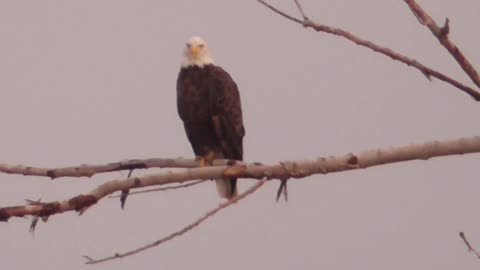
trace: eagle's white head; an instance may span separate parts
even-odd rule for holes
[[[195,36],[190,38],[187,42],[185,46],[183,58],[182,67],[186,67],[195,66],[202,67],[205,65],[214,64],[206,43],[201,37]]]

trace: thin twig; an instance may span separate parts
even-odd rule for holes
[[[126,190],[122,190],[121,193],[120,197],[121,209],[124,210],[125,208],[125,206],[126,200],[130,192],[130,189],[124,189]],[[132,176],[134,169],[130,169],[129,173],[128,174],[127,178],[130,178]]]
[[[40,218],[40,216],[39,215],[35,215],[31,217],[33,218],[32,219],[29,230],[32,234],[32,236],[35,232],[36,227]],[[26,203],[30,205],[34,205],[41,204],[41,199],[36,200],[32,200],[26,199]]]
[[[189,231],[200,225],[202,222],[211,217],[221,210],[243,199],[257,190],[269,179],[265,177],[242,193],[235,197],[219,205],[215,208],[209,211],[203,216],[187,226],[182,229],[142,247],[123,253],[117,253],[112,256],[96,260],[92,259],[88,256],[84,256],[87,260],[86,264],[95,264],[134,255],[145,250],[155,247],[164,243],[176,237],[180,236]]]
[[[287,183],[288,179],[280,179],[280,184],[278,189],[277,192],[276,198],[276,202],[278,202],[281,195],[283,195],[285,202],[288,202],[288,190]]]
[[[164,191],[177,189],[184,188],[196,185],[204,182],[208,180],[198,180],[186,184],[182,184],[173,186],[158,188],[150,189],[146,190],[142,190],[129,193],[130,196],[139,194],[146,193],[161,191]],[[113,195],[108,197],[109,198],[117,198],[123,195]]]
[[[460,66],[464,71],[477,86],[480,87],[480,77],[478,73],[472,65],[456,45],[449,39],[448,35],[450,31],[449,23],[449,19],[446,17],[445,23],[443,27],[439,27],[436,23],[424,9],[414,0],[405,0],[406,3],[410,8],[412,12],[417,18],[421,24],[427,26],[433,34],[438,40],[448,51],[454,58]]]
[[[306,13],[303,10],[303,9],[298,0],[294,0],[295,3],[300,13],[304,20],[309,20],[307,16],[306,17]]]
[[[473,252],[477,257],[479,260],[480,258],[480,254],[475,250],[467,239],[464,233],[462,232],[460,232],[459,235],[462,240],[463,240],[467,247],[469,252]]]
[[[274,12],[282,16],[307,28],[311,28],[318,32],[323,32],[335,35],[340,36],[357,44],[358,45],[368,48],[374,51],[387,56],[393,59],[415,68],[418,70],[429,79],[432,76],[440,80],[450,84],[460,90],[470,95],[475,101],[480,101],[480,93],[474,89],[455,80],[440,72],[426,66],[418,62],[417,60],[409,58],[388,48],[380,46],[367,40],[358,37],[347,31],[314,22],[307,18],[303,20],[294,17],[283,12],[262,0],[255,0]]]

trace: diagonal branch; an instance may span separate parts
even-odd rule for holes
[[[356,36],[348,31],[314,22],[304,15],[303,11],[297,1],[296,2],[300,8],[300,12],[305,16],[303,20],[296,18],[281,11],[263,0],[255,0],[265,6],[274,12],[282,16],[307,28],[311,28],[318,32],[323,32],[342,37],[359,45],[370,49],[374,51],[387,56],[393,59],[415,68],[424,74],[428,79],[432,76],[453,86],[469,95],[477,101],[480,101],[480,92],[453,79],[440,72],[426,66],[413,59],[396,52],[388,48],[380,46],[374,43]]]
[[[462,232],[460,232],[459,235],[460,237],[464,242],[467,247],[469,252],[473,252],[477,257],[479,260],[480,258],[480,253],[477,252],[470,243],[467,239],[464,233]]]
[[[88,256],[84,256],[87,260],[86,264],[95,264],[112,260],[126,257],[131,256],[151,248],[155,247],[175,238],[182,235],[198,226],[207,219],[211,217],[221,210],[243,199],[257,190],[267,181],[267,177],[265,177],[248,189],[242,193],[235,197],[219,205],[215,208],[209,211],[203,216],[187,226],[178,231],[174,232],[169,235],[149,244],[133,250],[123,253],[117,253],[112,256],[96,260],[92,259]]]
[[[295,4],[296,4],[297,8],[301,15],[303,19],[304,20],[308,20],[308,17],[307,17],[305,12],[304,12],[302,7],[298,0],[294,0]]]
[[[214,179],[230,177],[260,179],[264,178],[285,180],[291,178],[304,178],[314,174],[323,174],[372,167],[392,163],[414,160],[424,160],[435,157],[473,153],[480,153],[480,135],[475,137],[463,138],[452,140],[426,142],[422,144],[417,144],[366,151],[355,154],[350,154],[338,156],[332,156],[325,158],[318,158],[313,160],[287,161],[271,165],[251,164],[247,165],[219,166],[184,169],[176,172],[168,172],[109,181],[101,185],[89,192],[66,200],[47,203],[36,203],[32,205],[24,205],[0,208],[0,221],[6,221],[12,217],[22,217],[28,215],[44,217],[68,211],[76,211],[81,213],[109,194],[121,190],[173,183],[181,183],[201,179]]]
[[[472,65],[455,44],[449,39],[448,35],[450,30],[449,25],[449,19],[447,18],[443,27],[439,27],[435,22],[423,9],[415,0],[404,0],[421,24],[427,26],[433,34],[455,59],[460,66],[476,85],[480,88],[480,79],[479,75],[475,69]]]

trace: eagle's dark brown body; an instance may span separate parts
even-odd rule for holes
[[[223,158],[228,159],[243,160],[243,139],[245,132],[243,125],[241,103],[237,86],[229,74],[221,68],[212,64],[208,64],[201,67],[196,66],[182,67],[178,76],[177,83],[177,104],[179,116],[183,121],[186,133],[196,156],[202,156],[213,155],[214,158]],[[231,197],[235,194],[236,188],[236,178],[227,180],[231,186],[230,193],[225,197]]]

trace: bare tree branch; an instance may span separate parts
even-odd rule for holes
[[[83,165],[58,168],[44,168],[21,165],[15,165],[0,163],[0,172],[8,174],[15,174],[31,176],[37,176],[48,177],[52,179],[63,177],[91,177],[96,174],[116,171],[153,168],[190,168],[199,167],[199,163],[196,159],[172,158],[152,158],[150,159],[134,159],[111,163],[106,164],[94,165],[83,164]],[[233,162],[230,160],[219,160],[214,161],[213,165],[217,166],[222,165],[226,165]],[[243,164],[237,161],[236,164]]]
[[[130,192],[130,190],[128,189],[126,190],[122,190],[121,192],[120,199],[121,209],[124,210],[125,208],[125,206],[126,200]],[[130,169],[129,173],[128,174],[127,178],[130,178],[132,176],[134,169]]]
[[[308,17],[307,17],[305,12],[304,12],[302,7],[298,0],[294,0],[295,4],[296,4],[297,8],[299,11],[303,19],[304,20],[308,20]]]
[[[450,31],[449,23],[449,19],[446,17],[445,23],[443,27],[439,27],[435,22],[423,9],[415,0],[405,0],[406,3],[410,8],[413,13],[421,24],[427,26],[433,34],[455,59],[460,66],[476,85],[480,88],[480,79],[479,75],[475,69],[468,60],[463,54],[457,46],[449,39],[448,35]]]
[[[358,45],[365,47],[403,63],[409,66],[416,68],[430,80],[431,76],[435,77],[440,80],[450,84],[460,90],[470,95],[475,101],[480,101],[480,93],[476,90],[457,81],[439,72],[420,63],[414,59],[409,58],[388,48],[380,46],[367,40],[358,37],[347,31],[338,28],[332,27],[315,22],[306,17],[298,1],[295,1],[300,12],[304,16],[303,20],[296,18],[281,11],[273,6],[262,0],[255,0],[265,6],[274,12],[282,16],[307,28],[311,28],[318,32],[323,32],[342,37],[355,43]]]
[[[442,141],[434,141],[425,143],[367,151],[356,154],[349,154],[335,157],[319,158],[314,160],[288,161],[273,165],[249,165],[217,166],[185,169],[177,172],[171,172],[161,173],[110,181],[103,184],[88,193],[77,196],[67,200],[47,203],[37,203],[33,205],[25,205],[0,208],[0,221],[6,221],[12,217],[22,217],[28,215],[48,216],[69,211],[76,211],[82,213],[89,207],[95,204],[101,199],[108,195],[121,190],[173,183],[181,183],[201,179],[214,179],[228,177],[260,179],[266,177],[273,179],[303,178],[315,174],[323,174],[364,168],[398,162],[420,159],[424,160],[434,157],[474,153],[480,153],[480,136]]]
[[[149,244],[133,250],[123,253],[116,253],[115,255],[96,260],[95,260],[88,256],[84,256],[87,260],[86,264],[94,264],[104,262],[115,259],[122,258],[134,255],[138,253],[154,247],[164,243],[176,237],[180,236],[189,231],[200,225],[204,221],[210,217],[211,217],[221,210],[243,199],[257,190],[267,181],[267,177],[265,177],[248,189],[242,193],[235,197],[219,205],[215,208],[209,211],[203,216],[192,223],[185,227],[180,230]]]
[[[475,250],[467,239],[464,233],[462,232],[460,232],[459,235],[462,240],[463,240],[467,247],[469,252],[473,252],[477,257],[479,260],[480,258],[480,254]]]
[[[199,180],[189,183],[172,186],[143,190],[138,191],[129,193],[129,196],[134,195],[146,193],[161,191],[173,190],[178,189],[190,187],[204,182],[208,180]],[[123,196],[121,195],[111,195],[113,196],[109,196],[109,198],[117,198]]]

